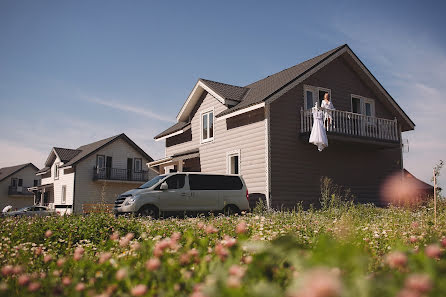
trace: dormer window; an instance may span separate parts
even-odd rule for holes
[[[214,137],[214,112],[215,111],[212,110],[204,112],[201,115],[201,137],[202,143],[212,141]]]

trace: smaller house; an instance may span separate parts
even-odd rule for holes
[[[60,213],[81,213],[92,204],[113,204],[118,195],[130,189],[137,187],[158,174],[147,167],[146,163],[154,160],[128,137],[123,133],[118,135],[81,146],[76,149],[53,147],[45,163],[45,167],[36,173],[42,178],[41,185],[32,188],[35,194],[35,204],[49,207]]]
[[[28,191],[28,187],[38,186],[40,182],[40,176],[36,177],[36,173],[39,169],[31,163],[27,163],[25,164],[17,165],[9,167],[0,168],[0,211],[6,206],[11,205],[13,209],[18,209],[27,206],[33,205],[33,193]]]
[[[431,185],[415,177],[415,176],[405,169],[403,171],[403,175],[406,180],[414,185],[420,195],[425,199],[434,196],[434,187]]]

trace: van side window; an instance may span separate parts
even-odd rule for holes
[[[243,185],[239,177],[235,176],[208,175],[196,175],[190,174],[189,177],[190,190],[238,190],[242,189]]]
[[[168,189],[180,189],[184,187],[185,181],[185,175],[183,174],[177,174],[173,176],[172,176],[165,180],[165,181],[168,185]]]

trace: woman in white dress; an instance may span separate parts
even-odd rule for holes
[[[330,99],[329,93],[325,93],[324,98],[324,99],[321,104],[321,107],[327,109],[325,112],[324,117],[324,124],[328,131],[329,126],[330,127],[332,121],[332,114],[330,110],[329,112],[329,109],[334,110],[336,110],[335,109]]]

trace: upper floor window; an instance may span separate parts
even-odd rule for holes
[[[98,169],[103,169],[105,166],[105,156],[103,155],[97,155],[97,163],[96,165]]]
[[[319,106],[321,106],[321,104],[324,99],[324,94],[328,93],[331,101],[332,99],[331,94],[331,90],[326,88],[304,85],[304,103],[305,109],[310,109],[315,106],[316,102],[319,102]]]
[[[351,95],[351,102],[352,112],[368,116],[374,117],[375,115],[375,103],[373,99],[367,98],[361,96],[355,95]]]
[[[54,178],[57,179],[59,178],[59,164],[57,164],[59,163],[55,164],[54,171]]]
[[[66,204],[66,185],[63,185],[62,188],[61,202],[62,204]]]
[[[134,172],[141,172],[142,170],[142,159],[140,158],[135,158],[134,161]]]
[[[18,179],[16,178],[11,178],[11,186],[13,187],[17,187],[18,185]]]
[[[39,185],[39,180],[34,180],[33,186],[35,187]]]
[[[203,112],[201,115],[201,138],[202,142],[205,142],[212,141],[214,137],[214,112],[212,109],[211,111]]]

